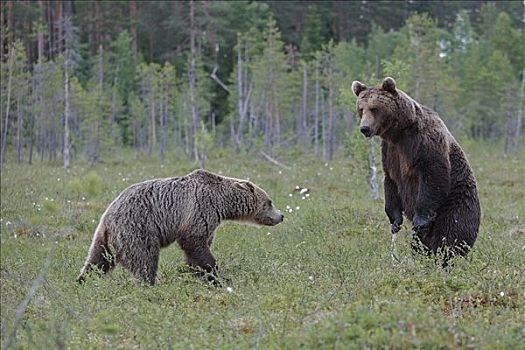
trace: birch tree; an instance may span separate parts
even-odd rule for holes
[[[70,126],[71,112],[70,103],[71,105],[70,96],[70,79],[71,71],[77,59],[76,47],[78,38],[77,35],[77,28],[74,27],[70,15],[63,18],[63,24],[59,28],[60,31],[63,27],[64,47],[64,117],[63,130],[64,130],[62,147],[63,151],[63,166],[67,169],[70,165],[71,138],[70,131]],[[61,44],[58,44],[57,48],[61,48]],[[63,36],[59,35],[60,39]]]
[[[195,161],[199,162],[199,155],[197,141],[197,136],[199,121],[199,115],[197,103],[196,90],[197,79],[196,78],[196,37],[195,10],[195,1],[190,0],[189,5],[190,31],[190,58],[188,74],[189,88],[189,102],[191,114],[191,121],[192,119],[191,128],[192,152]]]

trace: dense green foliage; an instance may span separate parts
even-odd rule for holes
[[[64,152],[64,144],[68,145],[74,162],[84,156],[93,164],[121,147],[133,147],[136,152],[158,157],[162,163],[168,150],[193,158],[203,165],[211,148],[235,148],[239,153],[262,149],[272,154],[283,148],[296,147],[331,159],[342,147],[355,127],[353,97],[348,87],[355,78],[373,85],[387,75],[393,76],[402,88],[420,102],[438,111],[454,134],[479,139],[505,139],[505,152],[517,152],[523,141],[523,117],[525,50],[525,36],[522,18],[525,8],[522,2],[502,1],[495,2],[479,1],[433,2],[423,1],[303,2],[287,1],[247,2],[79,1],[47,2],[2,2],[3,24],[1,74],[2,145],[8,157],[31,162],[35,158],[55,160]],[[67,64],[73,77],[66,84],[64,72]],[[71,107],[65,112],[66,100]]]
[[[258,348],[427,349],[517,349],[523,346],[525,315],[523,250],[525,246],[523,174],[519,166],[525,159],[502,158],[490,145],[463,142],[479,183],[483,216],[479,238],[468,259],[458,259],[452,271],[442,270],[431,261],[410,252],[410,224],[402,228],[396,249],[402,262],[394,265],[389,253],[390,233],[382,201],[372,201],[369,197],[364,164],[357,159],[339,157],[327,164],[312,156],[282,160],[290,169],[281,168],[263,160],[243,160],[235,156],[209,159],[209,169],[254,181],[267,190],[279,208],[286,212],[285,222],[273,228],[259,228],[229,223],[219,228],[213,248],[223,275],[231,280],[231,293],[226,287],[215,288],[193,277],[184,269],[182,253],[176,245],[162,250],[158,284],[153,287],[141,286],[121,267],[101,278],[94,276],[81,287],[74,282],[87,252],[93,232],[104,209],[119,192],[131,183],[152,177],[189,173],[196,165],[170,156],[163,167],[153,160],[142,159],[140,164],[133,162],[131,152],[114,156],[110,161],[91,167],[84,161],[78,161],[67,170],[52,164],[40,166],[7,164],[2,177],[1,232],[1,339],[3,348],[15,329],[16,310],[50,255],[51,261],[45,277],[19,321],[11,346],[27,349],[77,348],[160,348]],[[295,186],[310,188],[309,196],[304,199]]]

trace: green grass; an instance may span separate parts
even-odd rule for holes
[[[89,278],[83,287],[76,284],[75,279],[83,263],[93,232],[104,209],[120,191],[132,183],[151,178],[186,174],[196,166],[181,159],[170,159],[163,168],[153,161],[137,161],[125,155],[92,168],[84,164],[77,164],[67,171],[55,164],[21,165],[7,164],[1,181],[1,340],[3,345],[14,329],[16,307],[25,297],[49,254],[53,253],[50,268],[18,324],[14,347],[26,349],[77,348],[223,348],[245,348],[436,349],[461,348],[484,349],[522,349],[525,336],[525,200],[523,159],[504,158],[490,147],[473,144],[466,147],[479,184],[483,213],[479,239],[468,259],[459,259],[452,271],[445,271],[429,260],[411,253],[409,227],[406,223],[396,245],[402,263],[395,264],[391,261],[389,228],[382,201],[371,201],[363,167],[351,159],[341,158],[327,165],[311,157],[282,157],[290,170],[281,169],[263,160],[231,158],[210,159],[208,170],[252,180],[266,190],[280,209],[293,208],[281,225],[271,228],[259,228],[229,223],[219,227],[213,249],[223,275],[231,280],[232,291],[207,285],[185,272],[181,250],[175,245],[162,250],[157,286],[142,286],[120,267],[107,276]],[[294,191],[295,185],[311,188],[310,197],[303,199]]]

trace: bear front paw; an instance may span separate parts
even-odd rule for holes
[[[391,233],[394,234],[398,233],[400,231],[402,222],[403,221],[402,218],[398,218],[394,220],[394,221],[391,225]]]

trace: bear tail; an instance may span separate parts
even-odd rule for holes
[[[106,273],[112,269],[115,265],[115,261],[108,244],[108,231],[104,223],[104,216],[100,222],[96,230],[84,265],[76,281],[82,284],[85,280],[86,275],[90,273],[95,268],[96,268],[103,273]]]

